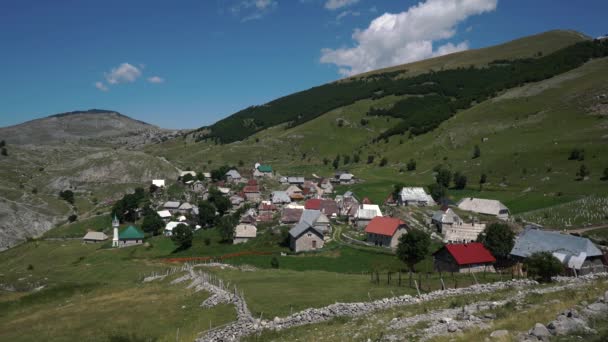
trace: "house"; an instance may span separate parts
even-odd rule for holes
[[[257,222],[264,223],[272,222],[274,219],[274,214],[269,212],[265,212],[257,215],[256,220]]]
[[[509,209],[503,204],[499,201],[495,200],[474,198],[465,198],[457,203],[458,208],[462,210],[474,212],[480,214],[495,216],[500,219],[505,220],[509,218]]]
[[[278,204],[278,205],[291,203],[291,199],[288,194],[284,191],[274,191],[271,196],[271,200],[273,204]]]
[[[303,185],[305,181],[304,177],[288,177],[287,179],[287,183],[294,185]]]
[[[458,215],[450,208],[445,206],[439,210],[434,213],[431,219],[431,223],[437,227],[438,231],[442,231],[443,226],[451,226],[455,224],[461,223],[462,221]]]
[[[238,195],[234,195],[229,198],[229,199],[232,205],[234,206],[238,206],[242,204],[245,200],[244,197]]]
[[[495,257],[486,249],[482,243],[474,242],[475,243],[457,244],[447,244],[433,254],[434,266],[435,270],[439,272],[453,272],[464,273],[487,272],[495,272],[493,265],[496,261]]]
[[[255,164],[258,166],[256,166],[254,171],[253,174],[254,177],[268,177],[273,175],[273,170],[271,166],[269,165],[259,165]]]
[[[267,213],[273,214],[278,210],[277,206],[270,201],[263,201],[259,204],[258,209],[258,211],[260,214]]]
[[[310,199],[305,202],[305,209],[316,210],[320,211],[328,217],[336,217],[339,215],[339,211],[338,204],[334,200],[324,199]]]
[[[164,220],[169,220],[172,216],[171,212],[168,210],[163,210],[161,211],[157,211],[157,213],[160,218]]]
[[[167,223],[164,230],[164,235],[169,237],[172,236],[173,232],[176,227],[180,225],[184,225],[188,226],[188,224],[184,222],[180,222],[172,221],[168,223]]]
[[[389,194],[386,199],[385,198],[384,204],[388,206],[395,206],[397,205],[397,201],[394,197],[393,194]]]
[[[257,233],[257,229],[254,225],[250,224],[245,224],[241,223],[235,227],[234,233],[233,244],[237,244],[244,243],[256,237]]]
[[[312,181],[305,181],[303,185],[302,186],[302,194],[307,198],[308,198],[315,196],[319,191],[323,191],[321,189],[317,187],[316,183]]]
[[[382,217],[382,213],[378,205],[370,204],[361,204],[358,208],[354,218],[354,221],[357,227],[362,228],[366,227],[374,217]]]
[[[350,173],[341,173],[338,179],[340,184],[352,184],[354,180],[354,175]]]
[[[136,245],[143,244],[144,236],[143,232],[134,226],[130,226],[120,232],[119,231],[118,242],[118,247],[126,247]]]
[[[205,180],[210,180],[212,177],[210,172],[204,172],[202,173]]]
[[[188,214],[192,211],[193,207],[190,203],[186,202],[183,202],[178,208],[178,212],[182,214]]]
[[[318,187],[322,189],[324,195],[325,194],[332,194],[334,190],[330,180],[326,178],[324,178],[318,182]]]
[[[192,190],[195,192],[200,193],[204,193],[206,190],[205,184],[202,181],[198,180],[194,182],[193,182],[191,186]]]
[[[183,179],[185,177],[189,175],[190,176],[193,178],[196,178],[197,175],[196,172],[192,171],[181,171],[179,177],[179,179]]]
[[[257,221],[256,216],[258,215],[254,215],[246,213],[247,214],[243,214],[240,219],[240,223],[251,224],[255,224]]]
[[[409,205],[428,206],[435,205],[433,198],[421,187],[404,187],[400,191],[398,200],[401,205]]]
[[[321,211],[317,210],[311,210],[305,209],[302,213],[300,219],[298,223],[305,223],[313,227],[326,236],[331,235],[331,228],[330,221],[327,216],[322,213]]]
[[[299,187],[295,185],[290,185],[285,191],[290,198],[294,198],[292,197],[297,194],[301,196],[302,194],[302,189]]]
[[[242,178],[240,174],[237,170],[233,169],[232,169],[225,173],[228,183],[229,182],[239,182],[241,179]]]
[[[261,193],[259,187],[256,185],[248,185],[243,188],[243,192],[246,200],[247,200],[251,202],[259,202],[261,199]]]
[[[160,188],[164,188],[165,186],[165,180],[163,179],[155,179],[157,180],[152,180],[152,184],[157,187]]]
[[[230,193],[230,188],[224,187],[217,187],[218,191],[224,195],[226,195]]]
[[[354,218],[356,215],[360,204],[357,199],[353,196],[336,196],[336,202],[340,211],[339,215],[348,217],[349,218]]]
[[[299,222],[301,217],[304,210],[300,209],[284,208],[281,214],[281,218],[280,220],[281,224],[294,224]]]
[[[485,230],[486,226],[485,224],[472,222],[473,223],[465,223],[450,207],[442,207],[440,210],[435,212],[432,217],[431,222],[443,236],[444,243],[467,243],[476,241],[479,234],[480,234]]]
[[[83,242],[86,243],[95,243],[102,242],[108,239],[108,236],[104,233],[102,232],[88,231],[83,238]]]
[[[174,201],[169,201],[164,203],[163,208],[173,214],[173,213],[178,212],[178,210],[180,206],[180,202]]]
[[[290,248],[295,252],[310,251],[319,249],[324,246],[324,238],[323,233],[319,231],[312,226],[307,222],[302,222],[293,227],[289,232]]]
[[[575,271],[577,275],[582,275],[590,273],[595,273],[604,271],[604,266],[602,261],[603,255],[602,251],[587,238],[536,229],[526,229],[520,233],[516,239],[515,244],[510,254],[518,260],[522,260],[537,252],[550,252],[564,264],[569,269]]]
[[[397,247],[400,237],[407,233],[407,227],[404,221],[397,218],[377,216],[371,219],[365,228],[365,232],[367,236],[366,240],[370,243],[372,243],[377,246],[389,247],[393,249]]]

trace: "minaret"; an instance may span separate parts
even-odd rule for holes
[[[119,235],[118,231],[119,225],[120,224],[116,214],[115,215],[112,221],[113,233],[112,247],[118,247],[119,245]]]

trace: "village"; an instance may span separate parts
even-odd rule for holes
[[[563,265],[556,274],[575,276],[608,271],[605,246],[598,246],[587,238],[544,229],[540,225],[530,222],[516,222],[505,205],[494,199],[464,198],[456,203],[438,203],[421,187],[402,187],[394,190],[388,189],[385,203],[372,203],[367,197],[361,198],[351,191],[338,192],[336,188],[347,189],[350,185],[365,181],[348,172],[336,172],[333,177],[281,176],[271,166],[257,163],[250,169],[225,167],[209,172],[181,171],[175,180],[154,179],[149,185],[151,200],[148,208],[128,208],[126,212],[113,212],[111,235],[100,231],[89,231],[83,238],[84,243],[98,243],[111,239],[113,247],[119,248],[143,245],[149,235],[161,235],[185,245],[179,247],[188,248],[192,243],[192,235],[203,229],[218,229],[225,244],[250,244],[262,234],[283,229],[288,234],[283,242],[293,254],[322,252],[326,245],[338,242],[360,248],[381,249],[399,255],[400,245],[415,244],[415,240],[408,242],[406,236],[412,232],[421,232],[432,240],[433,248],[427,243],[425,254],[431,252],[434,272],[462,273],[495,272],[499,268],[521,276],[528,274],[527,258],[548,252]],[[143,220],[142,225],[153,226],[155,230],[138,228],[135,223]],[[134,223],[120,229],[125,220]],[[400,259],[407,263],[407,256]]]

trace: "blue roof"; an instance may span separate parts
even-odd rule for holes
[[[517,238],[514,246],[511,252],[511,255],[525,258],[536,252],[543,252],[560,253],[572,256],[578,256],[582,252],[586,253],[587,257],[601,256],[603,254],[589,239],[560,233],[559,232],[547,231],[536,229],[525,229]]]

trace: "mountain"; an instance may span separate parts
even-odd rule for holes
[[[189,166],[199,170],[209,170],[224,165],[242,165],[245,173],[254,162],[268,163],[282,175],[329,176],[334,172],[333,161],[337,160],[338,170],[349,170],[364,181],[351,187],[358,195],[381,203],[396,183],[426,186],[434,183],[434,169],[439,165],[466,176],[468,181],[465,189],[447,189],[448,195],[453,202],[465,196],[501,199],[516,214],[548,208],[589,196],[608,196],[608,188],[602,174],[608,166],[608,155],[604,152],[608,139],[608,89],[603,76],[608,74],[607,41],[593,41],[570,31],[554,31],[508,43],[518,45],[517,56],[503,45],[486,49],[485,64],[478,68],[461,68],[418,74],[408,77],[398,70],[370,73],[359,78],[389,90],[368,95],[364,82],[355,83],[349,79],[290,95],[262,106],[246,109],[203,130],[190,133],[188,137],[146,147],[147,152],[166,158],[179,167]],[[586,152],[584,160],[570,160],[570,152],[582,149]],[[462,58],[462,54],[454,54],[440,58],[447,65]],[[583,165],[592,172],[587,178],[576,176]],[[549,211],[536,216],[554,217],[565,214]],[[406,164],[411,160],[416,161],[416,169],[408,172]],[[481,151],[480,158],[472,158],[476,145]],[[478,184],[482,174],[486,174],[487,184]],[[231,142],[218,145],[217,139]],[[454,106],[460,97],[462,106]]]
[[[445,117],[453,111],[465,108],[472,102],[489,97],[495,92],[526,82],[547,78],[579,66],[590,57],[590,39],[579,33],[571,31],[551,31],[545,33],[520,39],[497,46],[483,49],[467,51],[372,72],[316,87],[289,95],[259,106],[251,106],[194,133],[200,139],[211,139],[226,143],[241,140],[259,131],[280,124],[287,123],[293,127],[313,119],[329,111],[364,99],[384,97],[390,95],[420,95],[439,94],[445,97],[439,100],[445,105],[432,111],[442,111]],[[435,105],[441,105],[436,98],[428,98]],[[425,103],[416,103],[415,107],[429,106]],[[580,55],[583,49],[586,54],[583,59]],[[462,70],[471,68],[476,67],[472,70]]]
[[[57,144],[87,140],[98,140],[102,142],[112,142],[112,138],[140,135],[149,137],[167,135],[172,131],[162,129],[158,127],[129,117],[111,110],[91,109],[91,110],[62,113],[8,127],[0,128],[0,136],[9,143],[18,145],[29,144],[37,145],[44,144]]]

